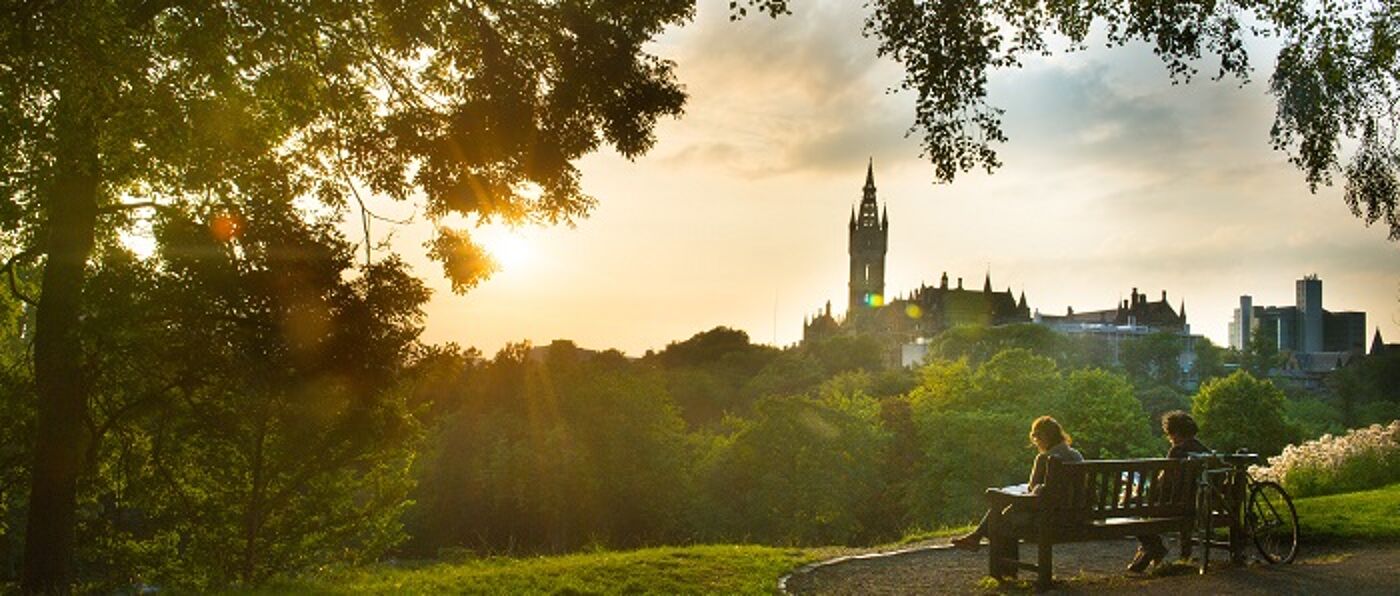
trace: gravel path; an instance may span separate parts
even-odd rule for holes
[[[1131,592],[1177,596],[1181,594],[1344,594],[1351,596],[1374,594],[1400,594],[1400,545],[1357,544],[1303,549],[1298,561],[1291,565],[1275,566],[1255,564],[1242,567],[1230,567],[1214,557],[1210,574],[1198,576],[1193,568],[1175,567],[1176,573],[1158,577],[1127,576],[1122,571],[1132,555],[1137,542],[1129,539],[1055,546],[1056,593],[1090,593]],[[786,580],[787,591],[799,595],[878,594],[934,594],[1026,591],[1026,586],[998,586],[990,580],[982,580],[986,575],[986,550],[973,553],[951,549],[945,539],[895,552],[840,560],[800,570]],[[1035,545],[1022,545],[1022,560],[1033,560]],[[1029,581],[1031,574],[1023,571],[1020,577]]]

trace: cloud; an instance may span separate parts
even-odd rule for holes
[[[760,177],[810,173],[846,175],[870,156],[885,164],[917,157],[918,140],[904,138],[912,119],[912,98],[885,92],[900,80],[898,65],[877,58],[875,42],[861,35],[865,12],[857,2],[806,3],[792,15],[775,20],[762,17],[729,23],[726,11],[702,4],[694,28],[673,45],[680,77],[692,94],[685,121],[673,137],[673,146],[661,149],[665,162],[700,168],[719,166],[737,176]]]

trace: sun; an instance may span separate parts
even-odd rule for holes
[[[518,230],[493,226],[488,226],[480,230],[476,237],[480,243],[496,262],[502,271],[517,270],[529,264],[532,254],[530,244]]]

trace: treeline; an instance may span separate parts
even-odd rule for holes
[[[191,223],[193,217],[166,219],[159,227],[164,255],[140,261],[111,244],[95,267],[95,290],[85,298],[85,360],[94,372],[95,406],[79,513],[80,567],[85,589],[105,591],[158,587],[198,590],[256,584],[273,576],[391,556],[416,558],[542,553],[671,543],[868,544],[895,539],[912,530],[965,523],[980,513],[982,488],[1023,481],[1033,453],[1025,436],[1030,419],[1046,413],[1060,418],[1088,457],[1149,456],[1165,451],[1153,417],[1172,408],[1196,410],[1212,447],[1275,450],[1325,425],[1370,423],[1343,419],[1343,398],[1290,395],[1243,372],[1223,377],[1226,355],[1206,343],[1194,373],[1209,380],[1194,397],[1176,389],[1178,349],[1168,335],[1123,344],[1118,367],[1102,344],[1031,325],[950,330],[930,344],[929,363],[917,369],[887,368],[873,340],[846,336],[783,350],[751,343],[743,332],[717,328],[636,359],[559,342],[543,347],[512,345],[490,358],[453,346],[424,346],[417,340],[425,291],[392,260],[365,266],[316,224],[250,231],[234,252]],[[0,526],[0,570],[8,582],[17,575],[22,539],[34,400],[25,355],[31,313],[4,301]],[[1400,399],[1386,383],[1397,362],[1378,358],[1348,378],[1352,417],[1387,415]]]

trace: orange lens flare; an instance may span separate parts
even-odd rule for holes
[[[221,214],[214,217],[211,221],[209,225],[211,235],[217,240],[221,242],[229,242],[241,233],[243,226],[243,222],[237,215],[231,214]]]

